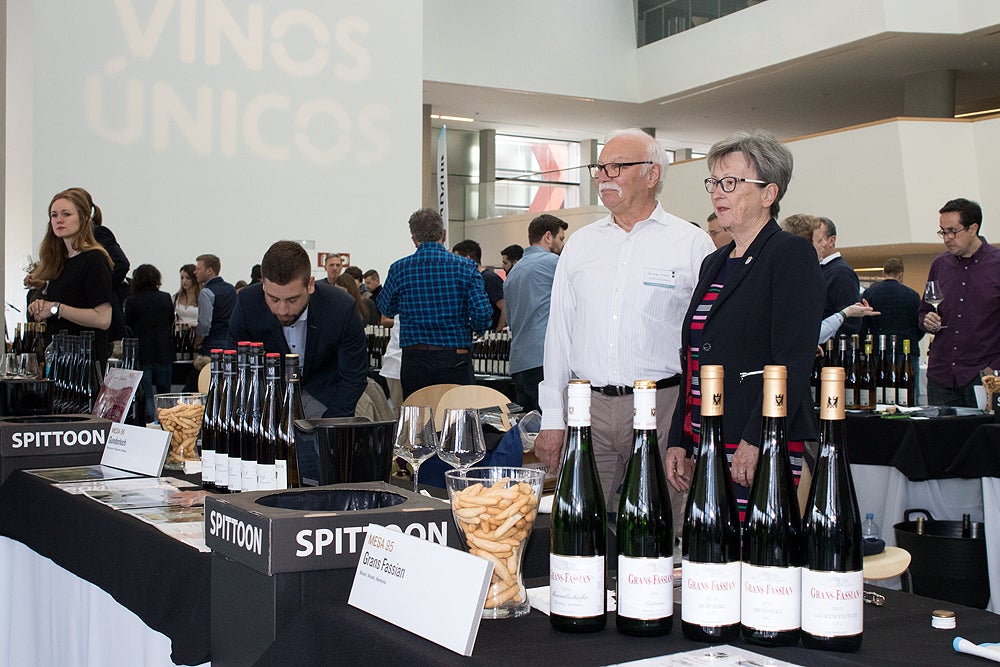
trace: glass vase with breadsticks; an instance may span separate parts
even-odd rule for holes
[[[998,403],[1000,403],[1000,372],[988,367],[981,372],[981,379],[986,395],[986,407],[984,412],[991,412],[996,415],[998,412]]]
[[[181,393],[155,394],[154,399],[157,419],[162,429],[171,433],[170,449],[164,466],[169,469],[182,469],[185,461],[200,460],[200,453],[197,447],[197,441],[201,430],[207,394],[198,392],[179,392]]]

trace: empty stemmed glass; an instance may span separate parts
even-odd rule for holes
[[[431,406],[411,406],[403,405],[401,409],[397,427],[394,448],[394,454],[408,461],[413,466],[413,479],[414,491],[418,493],[418,471],[422,462],[434,455],[438,447],[437,436]]]
[[[933,280],[929,280],[926,284],[923,296],[923,300],[934,308],[934,311],[940,316],[938,309],[939,304],[943,302],[944,296],[937,281]],[[946,328],[943,324],[940,328]]]
[[[438,457],[455,468],[465,469],[482,460],[485,456],[486,450],[484,437],[478,411],[471,408],[453,408],[445,410]]]

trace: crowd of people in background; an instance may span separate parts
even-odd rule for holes
[[[947,250],[934,260],[927,279],[940,283],[947,298],[932,307],[902,283],[904,265],[898,257],[885,260],[881,281],[861,293],[858,275],[837,250],[837,227],[831,219],[798,213],[778,220],[779,204],[791,180],[792,160],[788,149],[766,131],[737,133],[711,147],[705,184],[713,208],[705,231],[667,212],[659,198],[666,161],[662,146],[636,128],[613,133],[590,171],[609,215],[568,235],[569,224],[550,213],[537,216],[526,228],[527,247],[514,243],[500,250],[498,271],[485,264],[480,244],[468,238],[446,248],[446,224],[435,210],[419,209],[407,222],[415,252],[392,263],[383,283],[378,269],[361,270],[336,251],[321,258],[325,276],[315,279],[307,252],[292,241],[277,241],[251,270],[249,281],[225,281],[219,256],[205,252],[179,268],[177,291],[163,291],[161,270],[147,263],[136,267],[128,281],[129,261],[88,191],[73,187],[52,196],[38,262],[25,279],[31,319],[48,321],[47,334],[94,330],[97,359],[107,362],[114,342],[128,332],[139,339],[138,362],[149,397],[170,390],[175,331],[192,332],[195,370],[207,363],[209,351],[248,336],[303,355],[306,393],[314,416],[348,416],[365,387],[368,359],[363,330],[367,324],[393,328],[383,370],[394,405],[421,387],[442,382],[472,384],[475,380],[470,350],[476,335],[511,329],[510,369],[520,405],[542,411],[542,430],[534,444],[539,459],[557,469],[565,420],[565,388],[570,378],[589,378],[593,386],[594,446],[604,492],[610,500],[621,479],[630,443],[633,380],[656,380],[660,439],[667,444],[667,475],[678,494],[688,486],[699,435],[698,367],[705,362],[749,370],[776,363],[787,367],[792,464],[801,466],[800,444],[816,437],[807,380],[818,345],[838,334],[893,334],[909,340],[915,363],[923,334],[933,334],[927,374],[927,397],[935,405],[975,405],[974,390],[982,367],[1000,367],[1000,252],[982,237],[983,213],[976,202],[955,198],[941,207],[938,232]],[[760,376],[742,380],[726,375],[727,424],[733,480],[744,492],[752,482],[760,420]]]

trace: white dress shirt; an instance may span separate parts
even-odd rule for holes
[[[615,224],[611,215],[572,233],[562,253],[554,279],[544,358],[545,380],[538,386],[543,429],[565,429],[565,389],[570,378],[589,379],[594,386],[633,384],[636,379],[658,380],[680,373],[681,328],[703,259],[716,249],[709,236],[691,223],[665,212],[658,203],[649,219],[637,223],[629,233]]]

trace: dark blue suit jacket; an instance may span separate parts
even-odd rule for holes
[[[367,384],[368,364],[367,338],[354,300],[346,292],[333,286],[317,283],[308,304],[305,363],[302,373],[302,388],[327,407],[324,417],[342,417],[353,416],[356,405]],[[266,351],[286,354],[290,352],[280,324],[267,306],[261,282],[240,290],[229,324],[229,347],[234,350],[238,341],[258,341],[263,343]]]
[[[781,230],[772,219],[757,235],[737,268],[727,278],[705,321],[699,358],[700,365],[720,364],[724,366],[724,431],[727,442],[738,443],[741,439],[758,446],[761,436],[763,384],[761,374],[750,375],[741,381],[738,373],[760,371],[767,365],[787,366],[787,430],[789,440],[815,440],[817,432],[810,387],[810,376],[816,351],[822,308],[823,282],[813,247],[800,238]],[[690,454],[692,446],[691,438],[683,433],[690,326],[693,315],[736,244],[732,242],[705,258],[682,329],[682,371],[679,397],[670,429],[669,446],[683,446]]]

